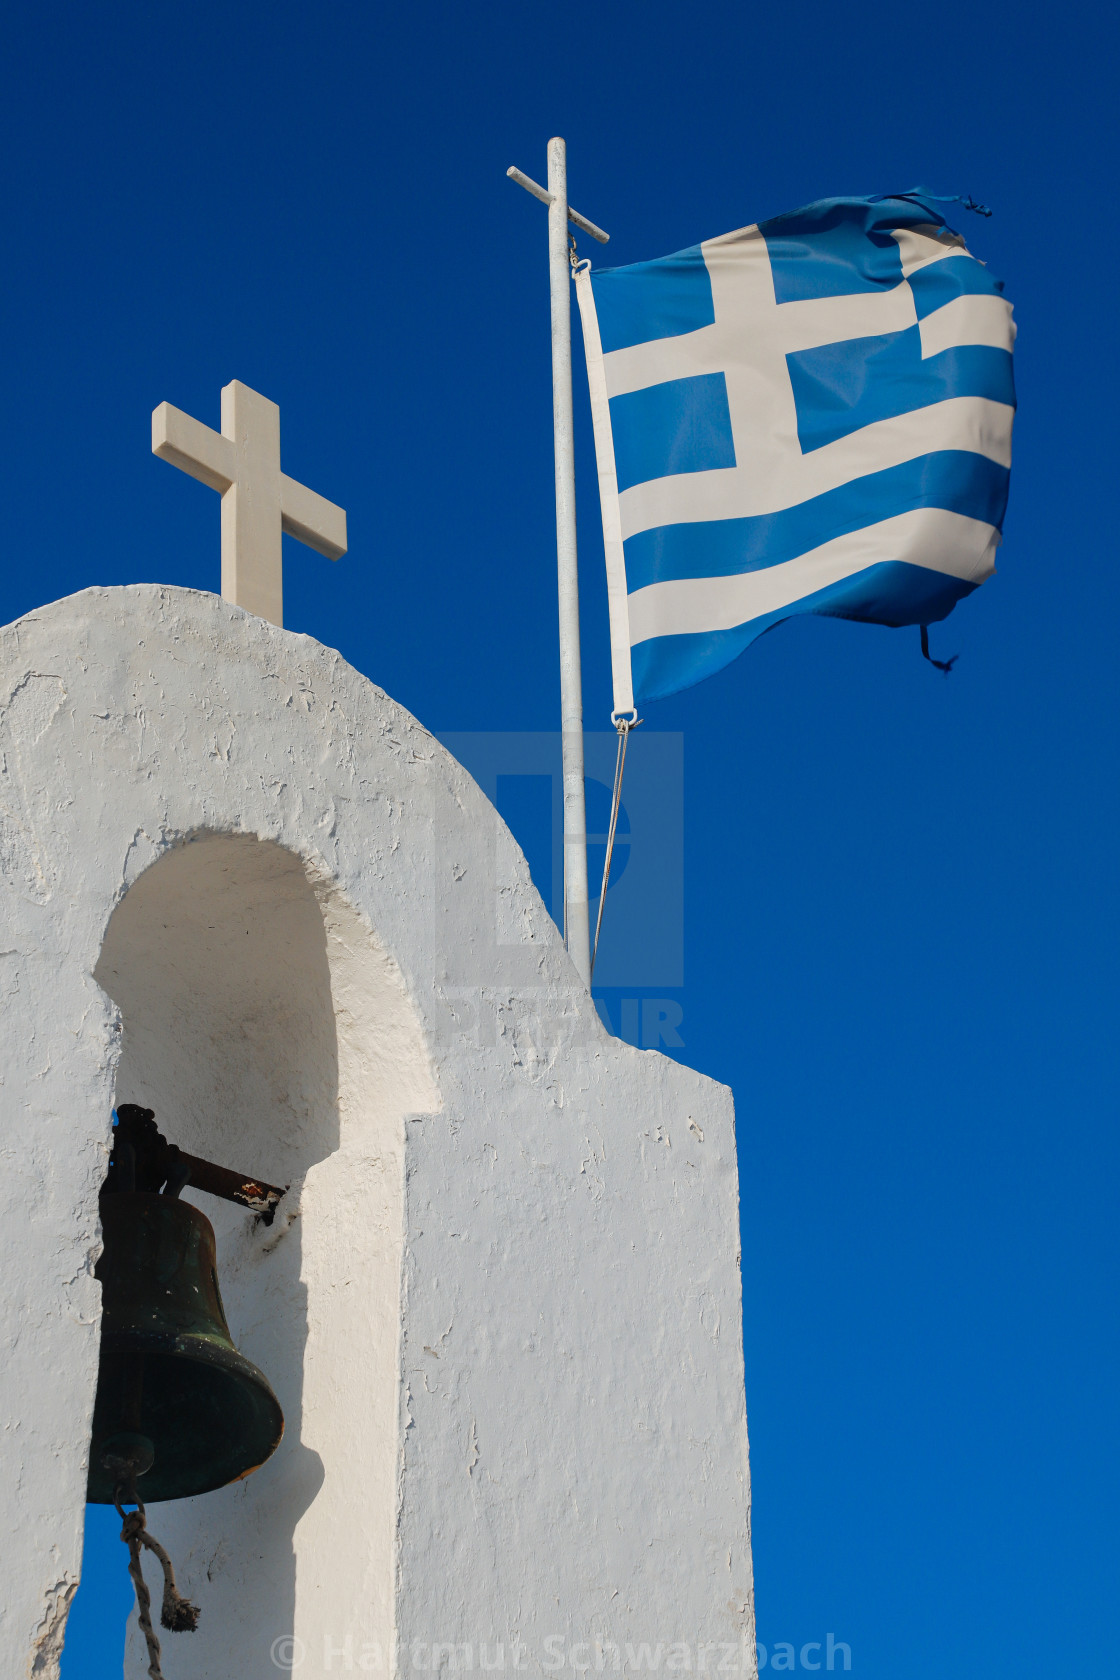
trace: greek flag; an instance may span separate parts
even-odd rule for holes
[[[896,626],[938,621],[992,573],[1007,497],[1014,398],[1011,352],[1015,328],[1001,285],[949,227],[922,190],[894,197],[829,199],[654,261],[598,272],[581,263],[576,274],[588,367],[606,550],[616,714],[694,684],[731,662],[758,636],[793,613],[815,613]]]

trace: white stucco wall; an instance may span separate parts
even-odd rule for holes
[[[272,1230],[199,1194],[217,1230],[223,1292],[235,1340],[273,1379],[289,1425],[276,1457],[244,1485],[149,1512],[203,1614],[199,1632],[164,1640],[172,1680],[275,1674],[274,1640],[306,1676],[396,1662],[404,1672],[496,1662],[534,1674],[593,1665],[628,1668],[627,1644],[679,1644],[694,1668],[742,1667],[753,1629],[733,1107],[726,1088],[607,1036],[505,826],[467,775],[416,721],[329,650],[201,593],[151,586],[82,592],[0,631],[0,1149],[0,1333],[3,1339],[3,1674],[54,1675],[80,1559],[85,1460],[98,1356],[97,1207],[114,1099],[149,1103],[166,1134],[189,1149],[293,1187]],[[125,1669],[144,1672],[134,1643]]]

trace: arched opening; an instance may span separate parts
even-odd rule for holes
[[[387,1642],[392,1638],[393,1558],[398,1423],[397,1382],[405,1115],[438,1109],[438,1097],[419,1021],[397,966],[332,882],[316,877],[295,853],[254,837],[204,833],[169,850],[138,879],[111,916],[94,976],[120,1009],[121,1033],[116,1098],[154,1108],[163,1135],[192,1154],[289,1188],[270,1228],[238,1206],[186,1189],[215,1226],[223,1300],[236,1345],[268,1376],[285,1413],[286,1437],[272,1460],[246,1481],[204,1496],[151,1507],[151,1526],[172,1550],[186,1592],[203,1606],[199,1631],[174,1641],[176,1677],[267,1670],[271,1641],[329,1624],[332,1603],[367,1603]]]

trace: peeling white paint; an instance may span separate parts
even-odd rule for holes
[[[501,1643],[535,1671],[547,1636],[661,1642],[753,1639],[735,1149],[730,1093],[693,1072],[608,1037],[505,827],[470,779],[419,724],[329,650],[205,594],[151,586],[83,592],[0,631],[0,878],[4,899],[0,992],[3,1429],[0,1500],[5,1576],[1,1672],[52,1680],[79,1560],[86,1449],[97,1361],[97,1207],[114,1097],[148,1102],[177,1142],[292,1188],[272,1229],[200,1196],[218,1232],[223,1290],[236,1340],[272,1377],[289,1419],[277,1456],[244,1485],[151,1511],[203,1616],[198,1634],[173,1640],[173,1680],[269,1674],[271,1640],[294,1634],[317,1674],[324,1644]]]
[[[67,1575],[53,1582],[45,1591],[45,1607],[39,1624],[35,1631],[27,1666],[27,1673],[33,1680],[48,1679],[56,1674],[63,1646],[67,1615],[78,1584],[78,1577]]]

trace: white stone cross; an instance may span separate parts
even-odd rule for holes
[[[164,401],[152,415],[152,452],[221,493],[221,597],[282,626],[282,532],[288,533],[334,561],[347,552],[346,511],[281,472],[279,406],[235,379],[222,389],[220,435]]]

